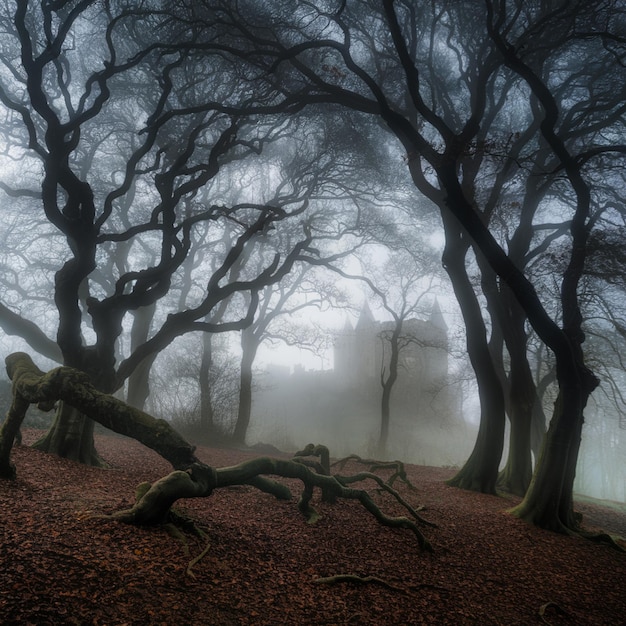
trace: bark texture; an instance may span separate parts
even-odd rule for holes
[[[13,383],[13,403],[10,410],[11,420],[6,433],[7,441],[4,441],[5,433],[0,438],[0,450],[9,452],[13,442],[8,441],[16,423],[19,428],[29,404],[38,403],[50,408],[56,401],[60,400],[95,421],[115,432],[136,439],[162,456],[176,469],[186,469],[197,461],[194,452],[195,448],[181,437],[165,420],[157,419],[138,409],[131,407],[122,401],[110,395],[98,391],[93,385],[86,374],[69,367],[58,367],[45,374],[36,367],[28,354],[19,352],[9,355],[5,360],[8,374]],[[7,457],[0,460],[5,465],[9,462]]]

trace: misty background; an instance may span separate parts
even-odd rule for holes
[[[472,452],[482,416],[476,377],[467,353],[466,326],[448,270],[459,259],[505,391],[510,383],[512,357],[492,310],[502,284],[448,213],[431,164],[406,146],[377,117],[368,85],[378,84],[395,114],[405,117],[432,151],[447,141],[444,125],[461,137],[477,102],[484,102],[486,119],[457,156],[462,190],[480,210],[494,237],[531,281],[548,315],[563,322],[560,279],[567,271],[577,199],[539,128],[538,104],[528,85],[504,67],[477,90],[482,68],[491,66],[481,10],[466,3],[424,7],[424,31],[413,19],[412,54],[425,63],[421,84],[433,115],[422,120],[412,108],[420,99],[401,90],[406,71],[396,58],[378,6],[318,16],[311,7],[248,1],[234,18],[227,3],[182,3],[165,17],[160,8],[89,4],[79,8],[42,6],[0,11],[0,322],[3,356],[17,350],[27,351],[44,371],[63,363],[87,371],[99,388],[172,423],[194,443],[245,447],[263,443],[291,452],[311,442],[328,445],[333,456],[357,455],[460,468]],[[601,381],[587,405],[575,486],[577,493],[626,502],[626,411],[624,395],[624,169],[604,154],[607,143],[619,144],[623,135],[623,54],[584,37],[569,46],[583,14],[581,10],[558,21],[564,39],[550,52],[539,30],[531,29],[519,52],[543,76],[564,114],[558,129],[572,152],[599,143],[600,147],[573,159],[589,181],[592,215],[585,270],[579,289],[585,360]],[[536,394],[532,452],[534,462],[557,396],[555,358],[524,319],[522,337]],[[246,39],[237,19],[289,46],[310,36],[313,44],[292,67],[277,62],[274,47]],[[28,425],[47,430],[61,420],[62,406],[55,417],[30,410]],[[351,66],[338,51],[346,29],[356,32]],[[523,33],[538,7],[518,11],[509,31]],[[10,404],[10,384],[1,380],[2,412]],[[285,94],[301,97],[296,107]]]

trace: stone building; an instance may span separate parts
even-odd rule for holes
[[[396,408],[403,415],[418,414],[432,404],[434,397],[447,382],[448,370],[448,339],[447,326],[436,300],[428,319],[424,320],[413,318],[404,320],[400,340],[399,376],[393,391],[397,399]],[[381,374],[387,374],[390,356],[390,336],[394,328],[394,322],[376,322],[366,302],[355,327],[348,321],[335,340],[334,353],[334,381],[339,387],[362,391],[381,386]]]
[[[270,442],[280,444],[278,433],[288,440],[292,439],[297,448],[304,440],[330,444],[337,454],[373,449],[377,440],[380,424],[382,387],[381,370],[389,366],[389,337],[394,323],[377,321],[366,303],[355,325],[348,321],[335,337],[333,370],[307,371],[298,366],[291,374],[287,369],[273,368],[265,373],[253,400],[253,428],[255,437]],[[391,450],[408,458],[407,451],[420,428],[444,426],[459,418],[458,402],[448,383],[448,329],[436,300],[427,319],[408,318],[403,324],[398,378],[392,393],[389,445]]]

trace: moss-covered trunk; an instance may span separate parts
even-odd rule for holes
[[[559,532],[568,532],[578,528],[573,509],[573,485],[584,420],[583,412],[596,381],[582,365],[577,372],[560,376],[559,394],[555,403],[554,413],[548,429],[532,481],[522,502],[512,510],[513,514],[543,528]]]
[[[197,462],[194,452],[195,448],[187,442],[164,420],[156,419],[150,415],[132,407],[112,396],[101,392],[94,387],[85,373],[68,367],[60,367],[45,373],[38,369],[26,353],[13,353],[6,358],[7,371],[13,383],[13,404],[11,409],[15,414],[12,428],[19,427],[29,403],[51,403],[59,400],[68,407],[72,407],[75,412],[68,411],[67,415],[73,415],[77,412],[87,416],[113,431],[133,438],[154,450],[171,463],[174,468],[186,468]],[[77,428],[73,433],[75,443],[92,438],[92,432]],[[3,446],[0,440],[0,451]],[[61,437],[59,445],[63,442]]]
[[[94,422],[75,408],[62,401],[58,405],[53,423],[47,433],[32,446],[36,449],[88,465],[100,467],[106,465],[97,452],[95,448],[93,435],[94,431]]]

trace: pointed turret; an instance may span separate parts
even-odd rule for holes
[[[447,333],[448,328],[443,316],[440,306],[438,302],[437,298],[435,298],[429,319],[430,323],[437,328]]]
[[[375,323],[375,320],[368,303],[367,300],[363,304],[359,318],[356,325],[355,330],[361,330],[372,327]]]

